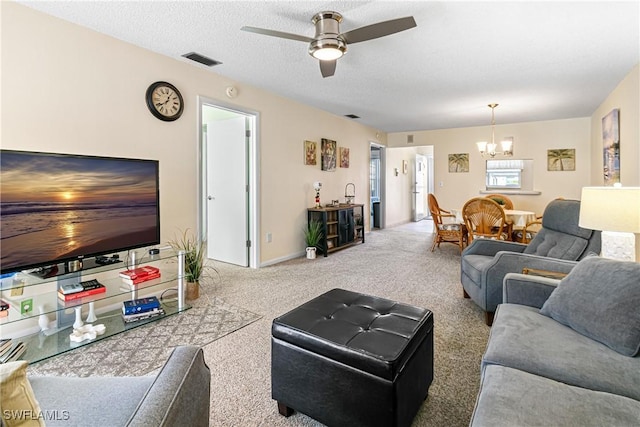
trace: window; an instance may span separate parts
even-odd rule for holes
[[[488,168],[486,175],[486,189],[521,189],[521,179],[522,171],[519,169],[501,169],[489,170]]]
[[[485,184],[487,190],[533,190],[533,160],[487,160],[486,167],[486,180]]]

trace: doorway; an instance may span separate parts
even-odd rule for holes
[[[207,258],[244,267],[258,267],[259,249],[257,207],[257,134],[256,130],[258,117],[256,113],[236,109],[199,96],[200,121],[199,162],[198,220],[199,236],[207,245]]]
[[[384,228],[385,196],[385,146],[371,142],[370,145],[370,230],[379,229]]]

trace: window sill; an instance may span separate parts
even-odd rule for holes
[[[495,189],[483,190],[478,191],[481,194],[497,194],[497,193],[501,194],[524,195],[541,195],[541,191],[527,190],[521,190],[505,189],[493,188]]]

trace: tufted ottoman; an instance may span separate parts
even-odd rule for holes
[[[433,378],[433,317],[429,310],[340,289],[333,289],[275,319],[272,325],[272,398],[278,402],[278,408],[281,415],[289,416],[294,409],[330,426],[409,426],[427,394]]]

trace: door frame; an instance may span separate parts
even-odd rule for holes
[[[249,238],[251,245],[249,249],[249,268],[258,268],[260,257],[260,233],[259,226],[260,222],[259,195],[260,189],[258,184],[259,170],[259,142],[260,114],[256,111],[246,109],[214,99],[198,95],[197,100],[197,133],[198,137],[197,164],[198,185],[197,190],[197,209],[198,213],[197,224],[199,240],[206,241],[207,237],[207,222],[206,183],[207,173],[206,142],[203,137],[203,107],[206,106],[229,111],[248,118],[251,129],[248,146],[248,160],[247,168],[249,175],[248,179],[249,183],[248,208]]]
[[[386,146],[370,140],[369,153],[369,163],[371,160],[371,147],[377,147],[380,151],[380,183],[379,181],[380,189],[380,230],[385,228],[386,224],[385,211],[386,213],[386,168]],[[369,183],[369,204],[371,207],[371,187]],[[373,232],[373,223],[370,223],[369,229]],[[373,217],[370,213],[369,218]]]

